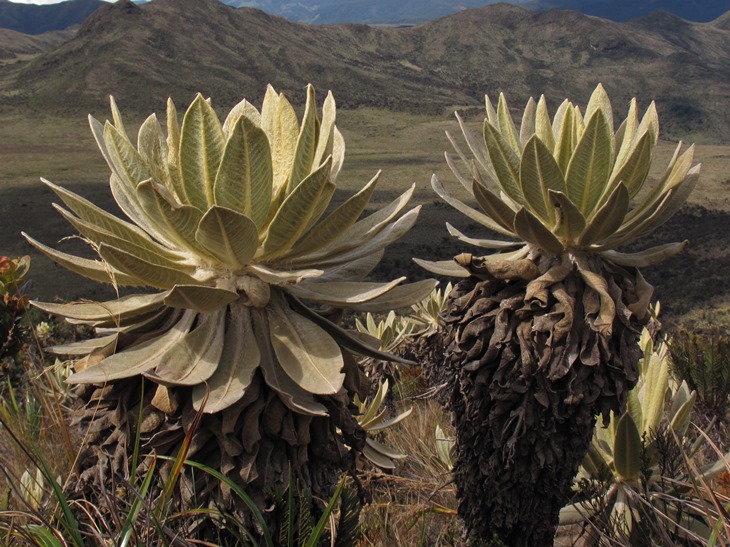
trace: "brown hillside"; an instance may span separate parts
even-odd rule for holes
[[[619,105],[634,95],[658,101],[665,135],[716,142],[730,140],[730,116],[726,101],[730,93],[730,67],[727,63],[730,39],[725,17],[710,23],[691,23],[661,12],[629,23],[617,23],[568,11],[535,12],[502,3],[468,11],[410,28],[381,28],[358,25],[314,26],[293,23],[248,8],[234,9],[215,0],[157,0],[139,7],[125,0],[102,8],[86,21],[78,35],[58,48],[27,63],[17,74],[0,74],[4,105],[16,106],[20,101],[36,108],[73,111],[106,110],[106,95],[114,94],[126,110],[161,110],[167,95],[184,105],[198,90],[215,98],[217,106],[226,107],[243,97],[259,98],[269,81],[298,100],[306,83],[311,81],[320,89],[333,89],[341,106],[374,106],[413,111],[436,112],[450,105],[482,105],[483,95],[505,91],[516,101],[544,92],[554,102],[565,95],[584,99],[600,80]]]
[[[6,65],[19,61],[27,60],[33,56],[47,52],[58,47],[62,44],[70,39],[76,31],[72,30],[54,31],[38,35],[31,35],[25,34],[8,29],[0,28],[0,65]]]

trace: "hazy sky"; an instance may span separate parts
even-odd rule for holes
[[[15,3],[32,4],[36,4],[43,5],[59,3],[65,0],[9,0]],[[116,0],[105,0],[104,1],[113,2]]]

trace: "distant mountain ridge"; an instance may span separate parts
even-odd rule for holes
[[[578,100],[588,97],[598,81],[603,83],[616,105],[627,105],[631,96],[657,100],[663,125],[662,134],[709,142],[730,142],[730,109],[726,108],[730,89],[730,67],[726,61],[730,45],[729,15],[713,23],[697,24],[661,12],[627,23],[617,23],[568,11],[535,12],[507,4],[494,4],[407,28],[387,28],[359,25],[314,26],[298,24],[248,8],[234,9],[215,0],[158,0],[139,6],[125,0],[103,6],[87,19],[74,38],[30,60],[0,66],[0,109],[28,108],[51,112],[107,112],[109,94],[113,94],[126,111],[162,111],[169,95],[182,107],[199,91],[213,98],[216,107],[227,108],[242,98],[260,99],[268,82],[286,93],[296,102],[302,102],[305,85],[311,81],[321,93],[332,88],[340,107],[366,106],[440,114],[456,105],[482,111],[484,93],[494,97],[504,90],[517,108],[526,98],[544,93],[553,107],[565,96]]]
[[[410,25],[455,14],[465,9],[482,7],[498,0],[278,0],[219,0],[235,8],[246,7],[260,9],[270,14],[284,17],[291,21],[318,24],[361,23],[370,24]],[[730,9],[730,0],[512,0],[512,4],[540,11],[555,9],[569,9],[617,21],[624,21],[644,16],[653,11],[662,10],[691,21],[702,22],[712,21]],[[55,30],[61,30],[80,23],[93,12],[105,3],[101,0],[67,0],[58,4],[44,5],[20,4],[5,0],[0,0],[0,27],[35,35]],[[134,0],[139,4],[150,0]]]
[[[36,35],[56,30],[61,30],[80,23],[92,13],[106,3],[101,0],[71,0],[55,4],[45,5],[24,4],[14,3],[7,0],[0,0],[0,28],[4,28],[27,34]]]
[[[220,0],[234,7],[251,7],[284,17],[292,21],[320,24],[358,23],[379,24],[413,24],[454,14],[464,9],[482,7],[500,0],[319,0],[315,1],[299,0]],[[597,16],[616,21],[625,21],[644,16],[653,11],[662,10],[691,21],[700,22],[710,22],[730,10],[730,0],[512,0],[511,4],[541,11],[556,9],[570,9],[589,15]]]

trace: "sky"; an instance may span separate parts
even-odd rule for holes
[[[14,3],[31,4],[43,5],[54,4],[59,3],[66,0],[9,0]],[[109,2],[113,2],[116,0],[103,0]]]

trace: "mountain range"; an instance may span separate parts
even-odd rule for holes
[[[11,2],[7,0],[0,0],[0,28],[8,29],[22,33],[36,35],[51,31],[65,29],[81,22],[105,3],[101,0],[71,0],[48,5],[23,4]]]
[[[553,106],[563,97],[586,98],[599,80],[619,106],[634,96],[658,100],[664,135],[715,142],[730,141],[730,67],[726,58],[730,47],[730,13],[710,23],[692,23],[661,11],[623,24],[568,11],[536,12],[509,4],[494,4],[407,28],[387,28],[359,25],[314,26],[294,23],[250,8],[235,9],[216,0],[157,0],[140,6],[123,0],[103,6],[91,15],[71,39],[34,43],[44,53],[24,53],[0,62],[0,110],[26,109],[51,112],[106,112],[108,95],[113,93],[125,110],[161,111],[169,95],[180,105],[186,105],[198,90],[215,99],[216,107],[228,108],[243,97],[260,98],[268,82],[287,93],[295,102],[301,102],[307,81],[322,91],[332,88],[341,107],[369,106],[435,114],[457,105],[481,111],[485,93],[495,97],[501,90],[521,100],[544,93]],[[13,50],[13,42],[0,32],[0,50]]]
[[[482,7],[495,1],[479,0],[301,0],[221,0],[235,7],[253,7],[294,21],[321,24],[332,24],[354,22],[374,24],[412,24],[450,15],[467,8]],[[655,10],[663,10],[688,20],[702,22],[714,20],[730,9],[730,0],[514,0],[510,3],[539,11],[554,9],[568,9],[617,21],[624,21],[644,16]]]
[[[357,23],[399,25],[414,24],[454,14],[465,9],[482,7],[497,0],[250,0],[219,0],[233,7],[247,7],[260,9],[270,14],[284,17],[291,21],[320,24]],[[624,21],[640,17],[656,10],[663,10],[690,21],[707,22],[715,19],[730,9],[730,0],[514,0],[510,3],[539,11],[554,9],[570,9],[586,14],[617,21]],[[54,30],[61,30],[80,23],[89,15],[105,3],[100,0],[67,0],[60,3],[47,5],[20,4],[5,0],[0,0],[0,27],[34,35]],[[144,3],[150,0],[133,0],[137,3]]]

